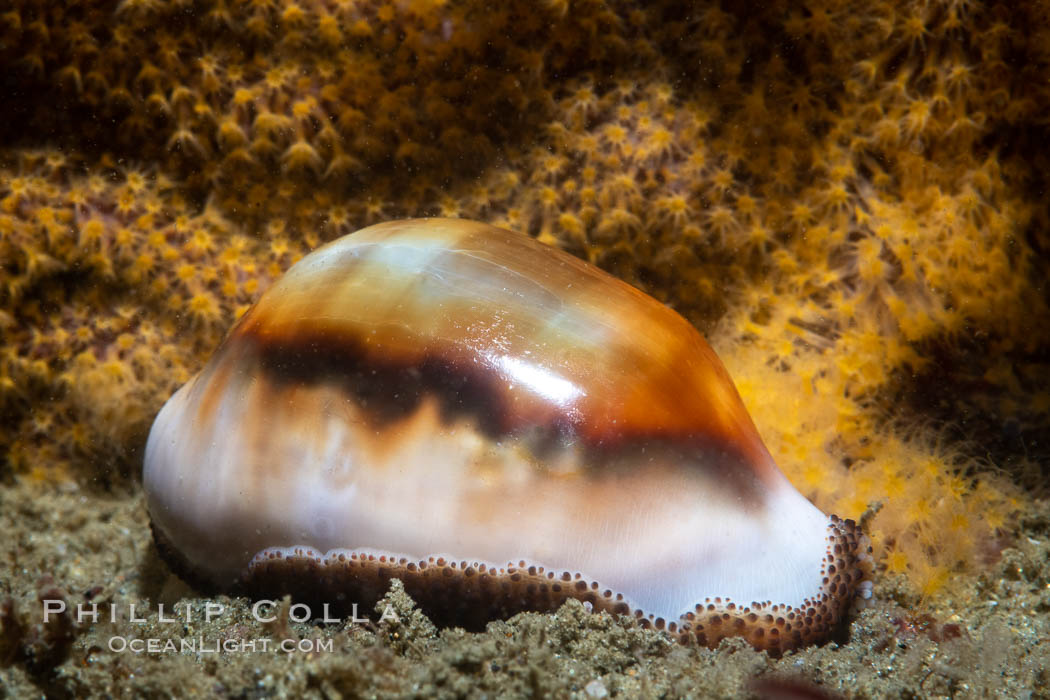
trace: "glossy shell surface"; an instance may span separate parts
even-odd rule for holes
[[[695,328],[666,306],[596,268],[520,234],[465,220],[423,219],[376,225],[325,245],[293,266],[237,324],[209,364],[169,400],[156,419],[147,446],[143,480],[158,543],[197,579],[225,588],[240,584],[260,594],[310,588],[316,595],[374,599],[394,576],[432,613],[449,621],[507,615],[522,609],[551,609],[567,597],[581,598],[601,610],[633,614],[684,639],[711,644],[732,633],[776,651],[821,639],[838,623],[865,576],[866,545],[852,524],[823,515],[794,489],[772,461],[722,364]]]

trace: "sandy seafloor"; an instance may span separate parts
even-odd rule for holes
[[[568,603],[555,615],[524,614],[475,634],[456,629],[436,630],[400,591],[390,591],[387,600],[399,614],[399,621],[322,624],[254,621],[247,599],[203,598],[169,571],[152,542],[142,494],[93,493],[73,486],[60,487],[7,483],[0,488],[0,591],[11,592],[0,597],[0,697],[229,697],[233,698],[544,697],[739,697],[800,698],[833,697],[1050,697],[1050,503],[1042,502],[1021,521],[1019,535],[994,566],[962,586],[956,597],[925,605],[883,576],[876,578],[871,605],[854,617],[842,640],[772,659],[739,641],[726,641],[716,650],[681,647],[663,635]],[[99,602],[99,622],[66,626],[59,615],[44,627],[40,599],[60,596],[69,604]],[[316,651],[213,651],[224,640],[301,640]],[[112,651],[128,640],[197,641],[198,651],[142,653]],[[190,608],[190,622],[158,622],[158,603],[170,610]],[[114,603],[125,619],[133,602],[144,621],[109,620],[106,610]],[[219,602],[226,610],[206,623],[205,605]]]

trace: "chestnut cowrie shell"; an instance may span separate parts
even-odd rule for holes
[[[396,577],[435,621],[473,628],[523,610],[551,611],[570,597],[670,632],[683,641],[712,646],[734,634],[774,653],[825,639],[844,619],[853,597],[869,593],[870,547],[854,523],[823,514],[791,485],[772,460],[723,365],[695,328],[668,307],[592,266],[521,234],[466,220],[422,219],[379,224],[333,241],[298,261],[240,320],[204,369],[171,397],[155,420],[147,444],[143,479],[157,544],[180,573],[195,581],[224,590],[370,606]]]

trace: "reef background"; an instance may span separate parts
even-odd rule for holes
[[[230,695],[527,692],[606,693],[733,694],[755,678],[799,677],[846,695],[975,693],[1005,685],[1010,695],[1047,685],[1050,423],[1050,3],[965,1],[742,3],[510,2],[282,0],[16,2],[0,10],[0,364],[0,685],[11,693],[163,695],[189,689]],[[589,260],[668,303],[705,332],[728,367],[779,465],[826,512],[864,519],[880,561],[875,601],[839,643],[773,661],[731,643],[717,652],[681,649],[570,606],[556,617],[524,616],[477,636],[431,630],[415,615],[410,630],[297,628],[296,635],[335,635],[352,653],[306,658],[135,656],[107,652],[108,626],[39,625],[39,595],[58,592],[70,601],[152,602],[195,595],[170,575],[151,547],[138,482],[142,448],[152,417],[169,394],[201,367],[231,324],[283,270],[317,244],[379,220],[429,215],[464,216],[524,231]],[[250,622],[232,618],[206,632],[220,637],[253,633]]]

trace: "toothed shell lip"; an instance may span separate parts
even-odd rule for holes
[[[772,462],[721,363],[693,327],[661,304],[590,266],[519,234],[461,220],[413,220],[376,226],[337,240],[301,260],[243,317],[205,369],[172,397],[159,414],[147,442],[144,482],[157,542],[180,570],[220,588],[346,598],[379,596],[395,574],[432,614],[460,624],[479,609],[484,617],[544,608],[573,596],[609,612],[631,614],[684,640],[711,645],[734,634],[776,652],[825,638],[840,621],[871,570],[866,541],[851,522],[826,517],[795,490]]]
[[[246,571],[226,590],[256,598],[276,598],[287,594],[326,614],[346,615],[371,610],[394,578],[401,580],[407,593],[439,624],[479,631],[491,620],[508,618],[521,611],[552,612],[569,598],[582,601],[591,611],[632,617],[644,628],[666,631],[682,644],[715,647],[726,637],[739,636],[773,655],[823,641],[844,624],[851,603],[872,597],[870,543],[853,521],[829,517],[827,555],[818,595],[797,607],[765,601],[741,605],[725,597],[706,598],[676,620],[657,616],[635,606],[623,594],[604,587],[580,573],[548,571],[543,566],[525,560],[511,561],[500,566],[487,562],[458,560],[451,556],[434,555],[421,559],[374,550],[333,549],[325,553],[308,546],[272,547],[255,554]],[[165,559],[184,577],[205,589],[215,587],[171,546],[166,536],[154,527],[155,539]]]

